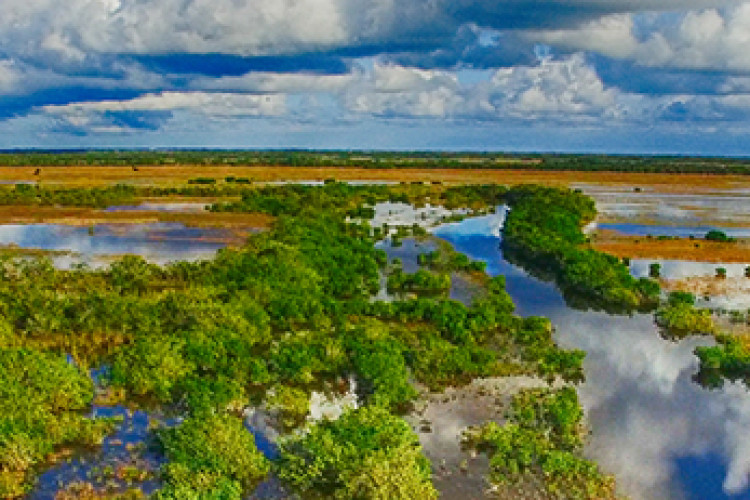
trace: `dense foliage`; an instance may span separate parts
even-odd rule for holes
[[[321,186],[297,185],[293,184],[264,186],[256,189],[243,191],[240,202],[220,203],[211,207],[215,211],[244,212],[261,212],[276,216],[281,215],[294,216],[328,214],[334,213],[354,219],[370,219],[375,214],[372,208],[377,202],[412,203],[418,206],[423,206],[428,203],[441,205],[449,209],[464,208],[475,214],[483,213],[502,203],[507,190],[505,187],[493,184],[483,185],[462,185],[458,186],[428,185],[420,182],[395,186],[377,185],[356,185],[334,181],[329,179]]]
[[[741,381],[750,386],[750,347],[744,337],[722,333],[714,320],[714,311],[696,307],[696,298],[692,293],[681,291],[669,293],[668,300],[655,312],[655,319],[665,337],[676,340],[693,335],[713,335],[717,345],[705,347],[697,347],[694,352],[700,361],[700,370],[693,378],[700,384],[708,388],[721,387],[726,379],[733,381]],[[741,311],[731,311],[729,321],[735,323],[747,323],[747,318]]]
[[[716,335],[717,345],[710,347],[699,347],[694,351],[700,360],[700,371],[696,376],[696,380],[708,387],[722,387],[724,379],[735,381],[741,381],[750,386],[750,347],[740,338],[729,335]]]
[[[179,500],[204,499],[241,500],[243,493],[267,475],[270,464],[256,448],[252,434],[246,430],[239,419],[226,415],[213,415],[202,418],[192,418],[175,428],[163,430],[159,433],[160,442],[170,463],[164,467],[163,475],[166,485],[154,496],[159,500]]]
[[[705,234],[704,238],[709,241],[724,242],[734,242],[735,239],[728,236],[724,231],[718,230],[710,230]]]
[[[445,293],[450,289],[451,283],[450,275],[442,273],[440,274],[430,272],[424,269],[421,269],[414,273],[404,273],[401,269],[396,269],[388,275],[387,288],[390,293],[406,293],[411,292],[424,295],[431,294],[440,294]]]
[[[509,211],[503,231],[503,248],[508,259],[517,262],[535,273],[548,276],[557,282],[572,305],[591,306],[617,312],[653,308],[658,301],[659,287],[653,280],[632,278],[628,268],[620,260],[610,255],[587,248],[587,240],[582,230],[583,226],[592,221],[596,213],[593,200],[579,192],[539,186],[520,186],[512,189],[508,194]]]
[[[437,493],[430,481],[430,465],[421,453],[417,437],[406,422],[377,406],[373,406],[349,411],[336,421],[322,421],[310,427],[307,433],[286,439],[281,445],[281,459],[277,468],[278,475],[307,498],[323,499],[360,500],[417,499],[428,500],[437,498]]]
[[[64,189],[43,187],[30,184],[18,184],[12,187],[0,188],[0,205],[41,205],[50,206],[54,205],[104,208],[110,205],[122,204],[132,201],[136,194],[136,189],[131,186],[123,185],[101,188]]]
[[[656,322],[662,329],[665,335],[671,338],[681,338],[692,335],[709,335],[718,332],[713,320],[711,310],[695,308],[695,297],[691,294],[684,292],[672,292],[669,296],[667,304],[661,306],[655,313]]]
[[[573,499],[593,499],[616,498],[613,478],[602,474],[595,464],[585,459],[581,455],[584,431],[582,423],[583,414],[575,390],[568,387],[556,391],[546,390],[533,390],[523,391],[513,398],[510,423],[502,426],[492,421],[477,429],[470,429],[465,436],[467,444],[487,453],[490,458],[491,478],[496,484],[508,486],[522,486],[525,481],[533,483],[538,479],[542,482],[546,491],[556,498]]]
[[[104,426],[71,413],[89,407],[94,388],[86,373],[65,363],[65,352],[81,367],[102,368],[101,385],[110,397],[130,404],[165,407],[187,418],[181,425],[158,434],[169,463],[163,468],[160,498],[239,498],[266,472],[268,465],[258,454],[251,436],[233,414],[251,404],[279,409],[285,432],[297,428],[306,421],[311,391],[338,386],[351,376],[356,379],[362,408],[337,422],[322,422],[286,444],[278,475],[307,495],[320,486],[339,498],[434,498],[427,466],[408,427],[399,416],[418,397],[415,381],[436,390],[482,377],[521,373],[581,381],[583,352],[561,350],[552,341],[552,328],[548,319],[516,317],[502,277],[481,276],[482,291],[469,306],[428,292],[451,286],[449,274],[400,275],[398,288],[412,292],[408,297],[387,302],[373,301],[387,264],[385,254],[375,248],[376,239],[385,235],[367,224],[378,201],[437,202],[483,213],[501,202],[506,189],[495,186],[438,186],[434,185],[356,186],[330,182],[322,186],[270,186],[246,191],[239,202],[215,206],[215,210],[264,212],[278,216],[270,230],[252,236],[242,248],[221,250],[211,261],[155,266],[138,257],[125,257],[100,270],[81,268],[57,271],[47,259],[0,260],[0,343],[12,367],[21,366],[14,356],[30,356],[23,364],[37,367],[52,378],[41,383],[39,397],[9,378],[3,386],[18,388],[6,405],[11,406],[24,395],[51,420],[30,421],[33,430],[7,426],[8,446],[23,450],[24,460],[2,465],[2,477],[9,496],[21,494],[30,480],[26,473],[64,442],[86,443],[103,434]],[[445,266],[480,273],[481,267],[449,253]],[[333,451],[316,456],[325,472],[301,466],[324,444]],[[19,415],[34,414],[29,406],[19,406]],[[0,376],[21,377],[17,367]],[[20,436],[32,436],[29,453]],[[216,189],[211,186],[193,186],[189,189]]]
[[[57,447],[64,444],[100,444],[114,423],[109,420],[92,420],[84,417],[80,412],[88,407],[93,397],[93,385],[89,378],[77,368],[69,363],[63,356],[10,347],[0,347],[0,498],[11,498],[20,496],[30,488],[33,482],[31,473],[34,467],[40,466]],[[10,326],[4,322],[0,326],[6,333]]]
[[[431,269],[446,272],[484,272],[486,268],[486,263],[481,261],[473,261],[466,255],[456,251],[449,247],[441,247],[441,249],[418,255],[418,263]]]

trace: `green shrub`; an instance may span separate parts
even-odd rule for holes
[[[720,230],[710,230],[705,234],[704,239],[708,241],[725,242],[731,242],[735,239],[728,237],[726,233]]]
[[[216,184],[216,179],[214,178],[203,177],[199,177],[197,178],[189,179],[188,182],[190,184],[211,185]]]
[[[181,499],[185,498],[206,499],[211,498],[233,500],[242,498],[243,493],[248,491],[269,473],[270,464],[257,449],[252,434],[244,428],[241,420],[227,415],[214,415],[200,418],[191,418],[174,428],[162,430],[158,434],[160,444],[170,462],[163,467],[162,474],[165,486],[154,496],[158,499]]]
[[[701,335],[712,334],[716,332],[716,328],[710,311],[705,309],[697,309],[691,303],[681,302],[672,303],[671,300],[669,305],[661,307],[657,312],[655,316],[657,324],[666,331],[670,337],[680,338],[691,335]]]
[[[11,498],[23,495],[31,487],[33,474],[46,457],[62,445],[77,443],[97,446],[113,428],[115,422],[109,419],[91,420],[84,417],[82,411],[86,409],[93,398],[93,385],[88,376],[67,362],[65,357],[24,349],[0,349],[0,445],[0,497]]]
[[[499,484],[519,484],[529,477],[541,482],[548,493],[556,498],[583,500],[596,500],[616,497],[613,478],[602,474],[595,464],[582,457],[583,438],[582,412],[575,390],[569,387],[557,391],[543,390],[524,390],[512,399],[511,422],[503,426],[493,422],[466,432],[465,439],[467,444],[487,453],[490,459],[490,480]]]
[[[750,386],[750,349],[740,339],[727,335],[717,335],[718,345],[710,347],[697,347],[694,352],[700,360],[700,371],[696,378],[701,382],[710,387],[721,386],[725,378],[734,381],[739,380]]]
[[[426,459],[421,453],[417,437],[405,421],[378,407],[365,407],[347,412],[338,420],[320,422],[310,427],[307,434],[288,438],[280,443],[281,459],[276,469],[279,478],[301,493],[305,498],[321,498],[375,500],[388,499],[392,500],[437,499],[437,493],[430,482],[430,467]]]

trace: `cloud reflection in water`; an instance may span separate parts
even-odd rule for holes
[[[488,272],[505,274],[509,290],[521,314],[533,314],[550,317],[556,328],[556,339],[562,347],[584,349],[587,353],[585,368],[587,381],[578,388],[592,432],[586,453],[609,472],[614,473],[622,490],[636,499],[750,498],[748,483],[750,466],[750,395],[744,385],[730,384],[719,390],[706,390],[691,381],[698,368],[698,361],[692,352],[696,346],[710,344],[710,339],[694,338],[675,343],[662,340],[650,315],[612,316],[602,313],[578,311],[568,308],[557,291],[549,284],[538,281],[503,260],[499,247],[500,239],[476,228],[487,227],[481,222],[447,226],[435,232],[470,257],[488,262]],[[686,481],[708,466],[720,473],[723,491],[708,491],[703,483]]]

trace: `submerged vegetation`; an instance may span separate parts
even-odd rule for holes
[[[725,378],[732,381],[741,381],[750,387],[750,346],[742,339],[729,335],[722,334],[716,335],[717,345],[710,347],[699,347],[694,351],[700,360],[700,371],[696,376],[696,380],[708,387],[721,387]]]
[[[544,490],[555,498],[586,499],[616,498],[613,478],[600,472],[596,464],[583,458],[581,454],[585,432],[582,420],[583,416],[575,390],[570,387],[557,390],[529,390],[521,392],[513,398],[508,424],[500,425],[492,421],[479,428],[469,429],[465,434],[466,445],[486,453],[490,459],[491,477],[492,482],[505,488],[511,495],[514,487],[519,487],[526,482],[541,482]]]
[[[344,170],[308,170],[323,185],[263,185],[262,180],[277,180],[273,166],[396,168],[404,167],[750,174],[746,160],[545,155],[267,151],[108,152],[0,154],[0,165],[39,165],[32,184],[0,186],[0,204],[11,210],[39,207],[89,207],[88,213],[113,205],[136,204],[146,197],[202,197],[218,221],[257,212],[273,223],[267,232],[254,235],[240,248],[222,250],[210,261],[155,266],[138,257],[121,258],[105,269],[57,270],[44,258],[13,259],[14,248],[0,261],[0,498],[17,498],[30,492],[40,472],[65,458],[92,451],[120,424],[114,419],[94,418],[92,408],[118,404],[177,417],[152,428],[153,451],[161,460],[147,472],[156,489],[151,498],[240,500],[268,478],[301,498],[382,499],[437,498],[429,465],[405,416],[426,392],[459,387],[481,377],[528,375],[553,382],[558,389],[530,390],[513,397],[507,423],[489,423],[466,432],[466,443],[490,457],[490,480],[504,498],[541,488],[542,498],[614,498],[614,482],[581,454],[587,434],[575,389],[562,383],[583,381],[583,351],[560,349],[553,340],[553,323],[542,317],[517,317],[503,277],[489,278],[485,266],[445,245],[419,256],[419,271],[406,273],[374,245],[385,238],[395,247],[407,236],[429,238],[423,224],[389,227],[372,221],[379,202],[440,206],[455,212],[442,221],[487,213],[506,203],[510,208],[504,232],[504,255],[528,271],[558,284],[570,306],[611,312],[656,311],[655,319],[668,339],[711,333],[718,345],[695,349],[702,365],[697,380],[713,388],[726,379],[750,382],[750,346],[744,338],[720,334],[709,310],[697,309],[693,295],[674,293],[662,302],[656,281],[632,278],[624,261],[593,250],[583,229],[596,216],[593,201],[580,192],[536,186],[442,185],[452,174],[419,173],[395,185],[351,185],[330,180]],[[116,176],[128,185],[63,190],[47,165],[186,165],[148,186],[144,167]],[[83,482],[66,485],[55,498],[144,499],[136,478],[128,491],[116,491]],[[356,402],[338,418],[316,420],[314,404],[320,393],[334,398],[345,393]],[[703,241],[653,239],[714,250],[739,248],[721,234],[708,233]],[[455,272],[480,290],[464,304],[448,298]],[[269,448],[249,415],[265,413],[282,437]],[[18,168],[11,177],[26,180],[34,169]],[[272,166],[265,172],[232,166]],[[377,178],[401,181],[396,171]],[[485,180],[494,174],[484,171],[472,178]]]
[[[472,261],[465,255],[452,249],[449,245],[441,245],[441,249],[427,253],[418,255],[418,263],[431,269],[444,272],[454,272],[483,273],[486,269],[486,263],[479,261]]]
[[[450,275],[444,273],[438,274],[421,269],[414,273],[405,273],[398,268],[388,275],[387,288],[389,293],[406,293],[410,292],[424,295],[431,294],[443,294],[449,291],[451,284],[451,279]]]
[[[277,465],[278,475],[306,498],[317,499],[412,499],[435,500],[438,495],[431,482],[430,464],[422,454],[417,437],[406,422],[377,406],[373,406],[349,411],[336,421],[324,421],[312,426],[307,434],[286,438],[281,444],[281,458]]]
[[[115,424],[111,419],[87,419],[82,413],[92,402],[94,395],[93,384],[87,375],[66,361],[65,356],[10,346],[20,342],[14,338],[11,325],[3,321],[0,334],[0,409],[0,498],[18,498],[33,487],[33,470],[51,459],[53,452],[65,445],[87,446],[99,445]]]
[[[374,244],[387,237],[394,247],[406,236],[429,237],[420,224],[391,227],[373,224],[377,204],[387,202],[457,209],[456,217],[488,213],[503,203],[510,207],[503,233],[503,249],[510,260],[559,285],[571,306],[617,312],[656,310],[655,319],[668,338],[714,333],[718,346],[697,348],[703,383],[718,386],[723,378],[750,381],[750,349],[738,338],[719,335],[709,311],[696,308],[694,295],[673,292],[659,308],[659,285],[653,280],[632,278],[623,261],[590,248],[583,228],[596,216],[593,201],[579,192],[536,186],[446,186],[441,184],[351,185],[330,180],[320,185],[257,185],[237,179],[197,180],[191,185],[165,188],[120,186],[74,190],[24,185],[0,189],[0,204],[103,207],[145,197],[211,196],[215,213],[257,213],[274,216],[270,230],[251,236],[243,247],[220,250],[212,260],[155,266],[133,255],[117,260],[105,269],[56,270],[47,259],[0,257],[0,386],[0,496],[18,498],[33,488],[35,476],[66,447],[96,446],[116,426],[116,421],[86,416],[96,393],[108,403],[165,410],[180,417],[174,427],[155,430],[155,440],[164,457],[154,498],[241,499],[270,474],[303,498],[436,498],[430,468],[414,433],[404,419],[424,389],[438,391],[483,377],[530,375],[552,382],[583,380],[583,351],[561,349],[554,343],[552,322],[542,317],[517,317],[503,277],[488,277],[484,262],[474,262],[445,243],[418,257],[419,271],[407,273]],[[584,440],[583,415],[573,387],[558,390],[526,391],[514,398],[508,424],[489,423],[468,433],[466,442],[490,456],[492,481],[505,492],[525,483],[541,485],[548,495],[576,499],[614,497],[613,480],[580,455]],[[335,420],[313,420],[311,409],[312,392],[341,392],[349,380],[356,381],[357,405]],[[246,408],[267,409],[277,417],[278,451],[264,457],[240,416]],[[468,304],[449,299],[452,273],[465,273],[480,290]],[[94,486],[81,484],[66,493],[85,492],[98,499]],[[383,286],[392,294],[387,301],[374,300]]]
[[[697,382],[706,387],[712,388],[721,387],[726,379],[732,381],[741,381],[750,387],[750,346],[745,338],[722,332],[714,320],[713,310],[696,307],[696,298],[692,293],[679,291],[669,293],[666,303],[655,312],[655,320],[665,338],[676,340],[682,339],[688,336],[711,335],[716,342],[715,346],[699,346],[694,351],[700,362],[700,371],[693,377]],[[747,321],[739,311],[733,311],[729,321],[743,322]]]

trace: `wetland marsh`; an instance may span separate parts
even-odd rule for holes
[[[106,368],[90,394],[69,403],[51,403],[43,391],[63,374],[35,368],[28,373],[40,380],[38,399],[71,428],[44,438],[52,423],[37,416],[24,431],[16,416],[6,417],[2,445],[8,450],[31,445],[28,465],[4,458],[0,487],[6,496],[36,498],[182,498],[195,494],[233,498],[374,498],[385,493],[391,498],[545,498],[557,491],[567,498],[614,498],[615,492],[637,499],[750,498],[743,431],[750,423],[750,397],[742,380],[700,385],[698,348],[716,345],[710,336],[666,340],[650,312],[664,296],[647,272],[657,259],[631,259],[630,266],[589,249],[583,229],[596,214],[588,197],[572,191],[438,183],[346,184],[330,180],[305,185],[281,184],[200,187],[175,187],[154,197],[154,188],[136,188],[125,203],[108,203],[99,208],[28,205],[25,218],[68,210],[67,223],[0,225],[0,244],[71,254],[50,256],[58,270],[33,256],[5,256],[2,302],[5,313],[0,346],[7,360],[8,384],[13,387],[16,356],[71,356],[82,385],[90,377],[82,368]],[[745,264],[661,261],[661,289],[689,278],[711,279],[718,265],[726,267],[727,281],[743,281]],[[74,223],[76,211],[87,216],[162,214],[185,217],[185,222]],[[86,425],[115,426],[81,448]],[[704,211],[709,226],[746,232],[740,219],[723,226]],[[75,199],[73,193],[46,194],[39,186],[35,199]],[[342,462],[327,452],[330,441],[349,453]],[[60,262],[77,256],[91,266],[87,269]],[[512,450],[534,449],[531,463]],[[703,293],[720,305],[723,296],[711,289]],[[537,207],[550,203],[551,210],[525,210],[525,202]],[[77,409],[89,411],[81,422],[71,417]],[[532,407],[542,411],[536,420],[527,420]],[[640,215],[624,224],[647,224]],[[390,476],[388,467],[398,467],[402,474]],[[596,221],[612,220],[605,210]]]

